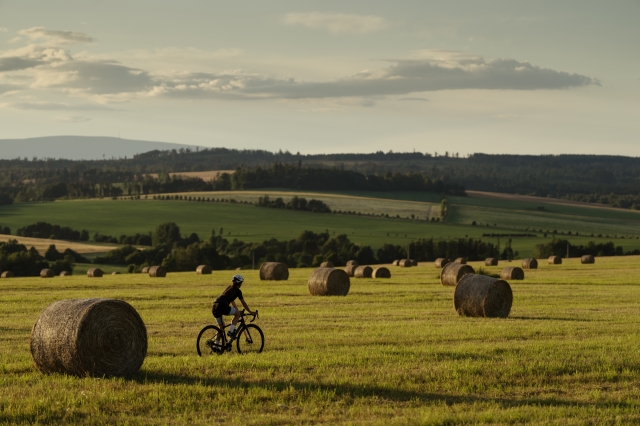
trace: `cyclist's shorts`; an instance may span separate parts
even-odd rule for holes
[[[236,309],[227,304],[214,303],[213,306],[212,311],[214,318],[220,318],[224,315],[234,315],[236,311]]]

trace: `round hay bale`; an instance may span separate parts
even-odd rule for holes
[[[536,259],[534,258],[525,258],[524,260],[523,258],[522,267],[524,269],[537,269],[538,267],[538,263]]]
[[[461,279],[456,287],[454,295],[454,306],[459,315],[463,316],[478,317],[500,317],[505,318],[509,315],[513,300],[513,296],[511,288],[506,281],[482,275],[468,274]]]
[[[562,264],[562,258],[559,256],[550,256],[548,259],[548,263],[551,265],[557,265]]]
[[[369,266],[357,266],[354,272],[354,277],[357,278],[371,278],[372,276],[373,270],[374,269]]]
[[[52,269],[42,269],[40,273],[40,276],[43,278],[53,278],[55,274],[54,270]]]
[[[149,268],[149,276],[152,277],[160,277],[158,278],[166,277],[166,270],[164,267],[160,266],[153,266]]]
[[[458,284],[462,277],[468,274],[474,274],[475,270],[469,265],[453,262],[455,263],[448,263],[442,270],[440,276],[441,284],[445,286],[455,286]]]
[[[347,265],[344,270],[347,274],[350,277],[354,277],[355,271],[357,267],[358,269],[358,265]]]
[[[581,257],[581,263],[584,264],[593,264],[595,263],[595,259],[594,256],[590,255],[585,255]]]
[[[288,280],[289,276],[289,272],[288,267],[285,263],[275,262],[266,262],[261,265],[259,273],[260,280]]]
[[[445,258],[437,258],[434,263],[436,268],[443,268],[448,264],[450,263],[449,259]]]
[[[507,266],[501,270],[500,279],[505,280],[524,280],[524,272],[522,268],[513,266]]]
[[[467,258],[465,257],[459,257],[454,260],[454,263],[465,264],[467,264]]]
[[[393,266],[399,266],[399,264],[400,260],[394,260],[392,263]]]
[[[334,266],[334,264],[330,261],[325,261],[320,264],[320,267],[325,268],[333,268]]]
[[[146,267],[143,267],[141,272],[144,274],[150,273],[149,272],[150,267],[148,266],[144,266]]]
[[[207,275],[212,274],[212,270],[211,266],[207,265],[199,265],[196,270],[196,273],[199,275]]]
[[[418,264],[417,260],[411,259],[410,260],[412,264],[413,267],[418,266]]]
[[[372,278],[391,278],[391,274],[388,268],[384,267],[378,267],[373,270],[372,274]]]
[[[128,376],[137,372],[142,365],[147,352],[147,331],[144,323],[134,308],[125,302],[118,299],[84,299],[61,300],[50,305],[39,315],[32,329],[30,342],[31,354],[39,370],[44,373],[62,373],[80,376]]]
[[[236,267],[235,270],[242,270],[242,267]]]
[[[73,274],[69,271],[60,271],[62,272],[58,275],[61,276],[70,276]]]
[[[100,268],[92,268],[87,271],[87,276],[89,277],[96,278],[103,277],[104,273],[103,272]]]
[[[408,259],[402,259],[398,261],[398,266],[403,267],[410,267],[412,266],[412,262]]]
[[[349,260],[348,262],[347,260],[346,266],[359,266],[359,263],[355,260]]]
[[[322,267],[314,270],[308,280],[308,288],[311,295],[318,296],[344,296],[348,294],[350,287],[350,279],[346,272],[340,269]]]
[[[14,276],[13,272],[9,271],[5,271],[1,273],[1,278],[13,278]]]
[[[117,271],[115,271],[110,274],[114,275],[118,275],[122,273],[118,271]]]
[[[486,258],[485,261],[485,266],[497,266],[498,264],[498,258]]]

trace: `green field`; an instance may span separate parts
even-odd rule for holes
[[[18,228],[38,221],[42,221],[115,236],[149,232],[162,222],[171,221],[178,223],[184,234],[196,233],[206,239],[214,228],[217,232],[222,227],[227,238],[255,242],[273,238],[281,240],[293,239],[305,230],[320,232],[326,230],[333,234],[347,234],[353,242],[378,248],[383,242],[404,245],[419,238],[451,239],[463,237],[482,238],[483,233],[536,233],[536,238],[513,238],[513,247],[523,257],[529,256],[535,244],[551,239],[550,233],[544,238],[546,231],[572,232],[573,236],[563,235],[574,244],[585,244],[590,241],[601,242],[611,241],[627,250],[640,249],[640,213],[626,210],[612,210],[507,200],[497,200],[474,197],[448,197],[451,207],[445,224],[405,218],[412,214],[420,218],[439,209],[437,195],[422,193],[306,193],[298,194],[325,200],[333,210],[347,210],[378,214],[388,210],[391,216],[398,213],[403,220],[342,214],[321,214],[255,207],[250,205],[212,202],[207,203],[182,201],[128,200],[115,200],[62,201],[49,203],[26,203],[0,207],[0,225],[10,227],[14,233]],[[251,192],[226,192],[205,194],[211,198],[231,198],[248,201],[256,199],[262,194],[289,197],[295,192],[279,191],[255,191]],[[497,238],[483,238],[496,244]],[[206,196],[192,193],[189,196]],[[500,241],[504,248],[505,237]],[[479,226],[470,225],[475,220]]]
[[[596,258],[596,265],[580,265],[577,259],[566,260],[561,266],[541,265],[539,270],[527,271],[526,281],[512,283],[514,305],[508,319],[461,318],[452,307],[453,288],[440,286],[432,263],[409,269],[392,268],[391,280],[353,279],[348,297],[310,297],[305,284],[311,269],[292,269],[289,282],[259,282],[257,271],[243,271],[247,280],[243,290],[250,307],[261,310],[258,322],[265,332],[266,344],[263,354],[243,355],[232,353],[212,358],[197,357],[194,341],[200,328],[211,321],[211,300],[224,289],[231,272],[215,272],[210,277],[187,273],[170,274],[164,279],[154,279],[137,273],[93,279],[82,276],[49,279],[21,278],[2,280],[0,328],[4,339],[0,348],[0,423],[21,424],[269,424],[525,424],[628,424],[640,422],[640,332],[637,325],[640,321],[640,257]],[[129,379],[94,379],[40,374],[34,367],[29,351],[29,332],[39,313],[54,300],[89,297],[112,297],[126,300],[136,308],[148,327],[149,353],[139,374]]]

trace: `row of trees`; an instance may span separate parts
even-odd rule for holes
[[[51,258],[45,258],[33,247],[27,249],[25,245],[19,243],[15,240],[10,240],[6,242],[0,242],[0,272],[9,271],[13,272],[17,276],[38,276],[41,270],[47,268],[53,269],[56,275],[63,271],[73,272],[73,262],[87,261],[87,259],[72,251],[66,251],[62,254],[56,251],[57,255],[54,256],[54,251],[50,249],[46,252]]]
[[[304,197],[293,196],[289,202],[285,203],[283,199],[279,197],[272,201],[269,196],[266,195],[259,198],[255,205],[259,207],[275,208],[302,211],[307,211],[319,213],[331,213],[331,210],[327,204],[320,200],[312,199],[308,201]]]

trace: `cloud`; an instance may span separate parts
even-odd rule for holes
[[[0,32],[6,32],[4,33],[8,32],[8,29],[4,27],[0,27]]]
[[[103,105],[95,104],[68,104],[49,102],[18,102],[10,104],[6,104],[6,106],[17,109],[28,110],[52,110],[75,111],[100,110],[112,110],[112,109]]]
[[[301,26],[314,29],[321,29],[326,30],[334,34],[343,33],[351,33],[358,34],[374,32],[386,27],[386,21],[382,17],[371,15],[362,15],[348,14],[328,13],[312,12],[310,13],[290,13],[285,16],[284,23],[291,26]]]
[[[75,123],[86,122],[91,120],[91,118],[84,116],[64,116],[66,117],[61,117],[60,116],[59,121],[71,123]]]
[[[19,34],[26,36],[32,40],[39,40],[43,39],[49,42],[55,43],[66,44],[91,43],[96,41],[94,38],[84,33],[70,31],[48,30],[44,27],[33,27],[31,28],[18,31]]]
[[[429,99],[425,98],[417,97],[404,97],[397,100],[404,101],[414,101],[429,102]]]

